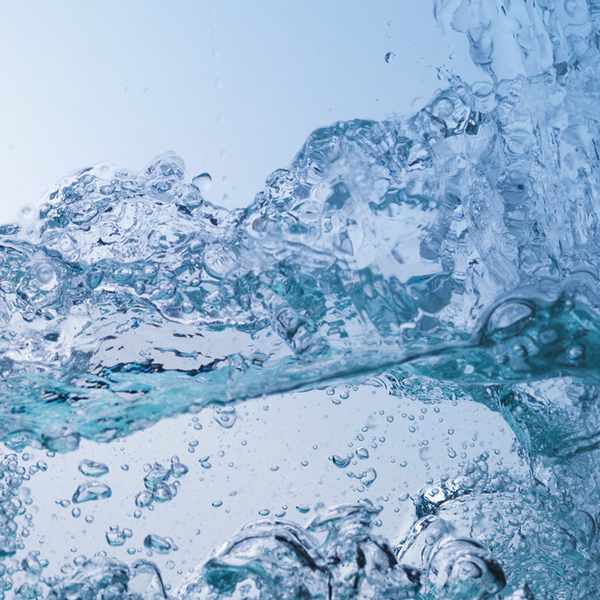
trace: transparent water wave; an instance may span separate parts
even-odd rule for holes
[[[397,547],[370,532],[370,518],[378,510],[366,503],[332,508],[305,529],[291,523],[264,521],[248,526],[204,563],[199,576],[183,584],[179,598],[493,598],[503,592],[514,598],[597,598],[599,327],[599,95],[598,8],[595,1],[435,1],[438,20],[468,36],[472,56],[489,80],[471,85],[445,72],[446,88],[416,115],[379,122],[356,120],[314,131],[289,168],[274,172],[248,209],[231,211],[206,203],[200,185],[186,184],[183,160],[169,152],[138,173],[104,164],[79,171],[59,182],[39,203],[39,218],[0,229],[0,437],[17,448],[34,441],[60,453],[75,449],[81,436],[105,442],[179,413],[319,383],[384,373],[392,394],[407,393],[424,401],[433,386],[445,397],[467,396],[501,413],[517,435],[531,475],[523,481],[504,473],[488,474],[485,460],[423,490],[414,498],[418,520]],[[51,598],[166,597],[158,570],[147,561],[128,565],[103,557],[89,561],[69,576],[44,583],[33,557],[21,570],[31,575],[19,597],[40,597],[46,584]],[[10,496],[21,485],[6,464],[5,555],[20,547],[14,524],[20,507]],[[89,483],[81,494],[108,493],[100,481]],[[311,534],[323,531],[328,535],[319,543]]]

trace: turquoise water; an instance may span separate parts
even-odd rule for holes
[[[516,435],[529,475],[490,472],[483,458],[412,496],[418,519],[403,540],[393,545],[371,528],[380,509],[368,501],[332,507],[304,527],[274,519],[249,524],[227,543],[177,592],[179,598],[399,598],[476,599],[497,598],[598,598],[598,485],[600,324],[599,287],[600,52],[596,2],[436,1],[438,21],[466,34],[485,82],[470,84],[441,70],[445,87],[416,115],[379,122],[354,120],[314,131],[289,167],[273,172],[248,208],[228,211],[204,200],[207,175],[186,182],[184,161],[172,152],[159,156],[140,173],[102,163],[67,176],[40,201],[38,219],[0,228],[0,386],[2,409],[0,436],[15,453],[36,442],[53,452],[74,451],[82,438],[105,442],[129,435],[162,419],[219,404],[216,418],[225,429],[236,423],[231,404],[268,394],[346,381],[358,384],[374,374],[386,379],[392,393],[427,400],[427,382],[438,380],[443,401],[467,397],[500,413]],[[34,554],[17,569],[27,580],[17,598],[165,598],[159,570],[146,560],[127,564],[100,555],[64,577],[47,581]],[[4,529],[0,538],[0,553],[8,558],[26,547],[17,523],[20,475],[16,454],[1,462]],[[138,507],[171,499],[166,481],[184,467],[177,461],[146,484]],[[107,497],[112,490],[96,478],[77,490],[74,504]],[[162,554],[172,543],[160,537],[145,540],[147,548]],[[469,513],[469,538],[458,532],[465,513]],[[373,476],[365,471],[362,483],[368,491]],[[345,469],[344,457],[333,457],[335,465]]]

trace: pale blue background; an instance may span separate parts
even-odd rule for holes
[[[248,204],[272,170],[287,165],[312,130],[339,120],[362,118],[382,119],[394,112],[409,113],[416,98],[427,99],[440,84],[436,69],[443,64],[472,79],[479,76],[469,61],[466,38],[450,31],[446,38],[434,22],[432,3],[413,0],[380,1],[352,0],[336,1],[210,0],[107,0],[99,2],[28,0],[20,3],[3,1],[0,37],[0,214],[3,222],[13,217],[17,208],[34,204],[49,183],[73,170],[103,161],[139,170],[157,154],[174,149],[187,161],[189,177],[209,170],[215,183],[207,197],[214,202],[239,206]],[[388,64],[383,60],[388,51],[396,55]]]

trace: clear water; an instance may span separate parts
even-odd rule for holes
[[[0,386],[3,412],[0,435],[9,450],[0,464],[1,580],[7,597],[90,598],[328,598],[527,599],[598,598],[598,486],[600,325],[599,288],[599,28],[596,1],[436,1],[437,20],[467,35],[485,82],[472,85],[443,72],[446,88],[416,115],[379,122],[355,120],[313,132],[289,168],[274,172],[248,209],[229,211],[204,201],[210,175],[201,173],[186,185],[183,160],[170,152],[157,158],[141,173],[102,164],[69,175],[40,201],[38,216],[0,229]],[[44,462],[26,464],[26,447],[64,453],[77,449],[82,439],[104,442],[128,436],[165,418],[213,407],[215,422],[225,430],[236,427],[238,405],[251,398],[314,386],[357,385],[376,375],[391,398],[446,405],[475,401],[500,414],[516,435],[513,463],[491,465],[489,452],[463,459],[459,469],[431,478],[421,490],[410,490],[415,517],[392,542],[375,530],[381,508],[367,499],[377,477],[366,445],[330,457],[332,466],[346,471],[364,500],[320,508],[303,527],[267,511],[218,548],[178,589],[166,590],[159,567],[139,557],[126,562],[107,557],[134,534],[129,528],[113,527],[95,558],[81,558],[54,577],[45,575],[46,564],[26,541],[33,528],[25,482],[49,468]],[[139,513],[173,500],[191,468],[182,458],[150,465],[134,501]],[[113,491],[103,479],[108,467],[90,459],[78,467],[85,480],[66,503],[78,519],[87,503],[109,500]],[[142,542],[149,555],[168,555],[177,545],[170,537],[149,533]],[[195,463],[210,469],[209,456]]]

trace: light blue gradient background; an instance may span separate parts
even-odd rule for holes
[[[248,205],[270,172],[288,164],[313,129],[341,120],[357,118],[382,119],[392,113],[410,113],[416,98],[428,99],[440,83],[436,69],[443,64],[470,79],[478,76],[468,57],[466,38],[451,31],[445,37],[434,21],[432,3],[413,0],[369,2],[364,0],[283,2],[271,0],[247,2],[241,0],[111,1],[92,3],[70,0],[53,2],[30,0],[19,3],[4,2],[0,29],[0,220],[12,220],[18,208],[35,203],[49,183],[74,170],[103,161],[139,170],[159,153],[173,149],[185,159],[190,177],[204,171],[212,173],[214,184],[206,198],[229,207]],[[383,60],[388,51],[396,55],[388,64]]]

